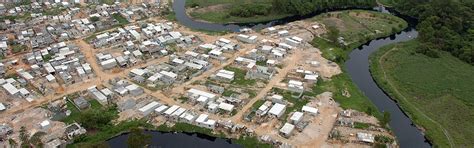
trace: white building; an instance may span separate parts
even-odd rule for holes
[[[281,104],[277,103],[276,102],[269,111],[268,113],[270,113],[268,114],[277,118],[279,118],[284,114],[286,109],[286,105]]]
[[[158,102],[154,101],[146,105],[139,109],[140,113],[144,116],[146,116],[154,110],[160,106],[160,104]]]
[[[282,136],[287,138],[291,136],[295,128],[295,126],[294,125],[289,123],[285,123],[284,125],[279,131]]]
[[[293,124],[297,124],[303,119],[304,113],[302,112],[295,112],[290,118],[290,122]]]

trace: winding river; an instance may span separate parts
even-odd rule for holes
[[[353,50],[350,54],[350,59],[345,64],[346,70],[354,82],[363,93],[375,104],[379,111],[386,111],[391,113],[391,120],[390,125],[396,136],[399,142],[401,147],[414,147],[416,148],[431,147],[431,145],[420,130],[416,128],[410,119],[400,108],[397,103],[390,98],[375,82],[369,70],[369,58],[370,54],[376,51],[381,47],[391,44],[410,40],[415,38],[419,35],[415,28],[416,21],[393,12],[392,14],[403,18],[409,22],[409,27],[401,32],[390,36],[373,40]],[[318,14],[317,13],[307,16],[300,17],[296,16],[266,22],[258,23],[226,24],[219,24],[197,21],[190,18],[185,11],[185,0],[174,0],[173,7],[178,22],[183,25],[193,29],[215,31],[231,31],[236,32],[243,28],[261,29],[272,26],[285,24],[294,21],[308,18]],[[229,140],[211,137],[199,134],[177,133],[147,132],[153,135],[151,147],[241,147],[238,145],[232,144]],[[107,141],[112,146],[124,147],[128,135],[124,134],[113,138]],[[383,7],[379,11],[388,12]]]
[[[396,13],[391,13],[402,18],[403,18],[409,22],[409,27],[401,32],[384,38],[375,39],[353,50],[350,54],[350,59],[345,64],[346,70],[352,79],[358,87],[377,107],[381,111],[387,111],[391,113],[391,120],[390,125],[396,136],[399,142],[401,147],[414,147],[418,148],[425,147],[431,147],[431,145],[424,136],[422,132],[414,126],[414,124],[410,119],[400,108],[397,103],[390,98],[374,81],[369,70],[369,55],[383,46],[395,43],[407,41],[416,38],[418,34],[414,26],[416,25],[416,20],[414,20]],[[313,16],[295,17],[289,17],[277,20],[267,22],[257,23],[231,24],[218,24],[192,20],[186,13],[185,8],[185,0],[175,0],[173,4],[173,9],[176,14],[176,18],[179,23],[190,28],[203,30],[218,31],[238,31],[242,28],[262,29],[271,26],[284,24],[290,22],[307,18]],[[389,12],[384,8],[382,7],[377,10],[384,12]]]

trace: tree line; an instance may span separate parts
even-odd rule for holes
[[[470,0],[394,0],[395,4],[394,7],[399,11],[405,14],[418,18],[419,22],[417,26],[419,33],[419,40],[421,44],[417,52],[425,54],[431,57],[438,57],[438,50],[446,51],[450,53],[454,56],[474,66],[474,1]]]
[[[319,11],[330,9],[336,9],[356,7],[357,8],[370,8],[376,5],[376,0],[270,0],[269,3],[249,3],[237,4],[233,6],[230,12],[230,16],[245,17],[250,17],[259,15],[278,14],[301,15],[306,15],[314,12]]]

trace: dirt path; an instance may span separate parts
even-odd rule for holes
[[[281,82],[287,75],[287,74],[297,66],[297,62],[300,61],[302,51],[300,49],[296,49],[296,50],[288,60],[288,61],[283,69],[279,70],[278,74],[271,78],[271,79],[267,85],[251,100],[236,114],[230,119],[234,122],[241,123],[242,119],[244,113],[251,108],[253,104],[261,98],[265,97],[270,90],[277,84]]]
[[[384,67],[383,66],[383,59],[392,52],[398,50],[398,48],[393,48],[385,53],[379,58],[378,62],[382,71],[384,79],[394,92],[399,95],[402,100],[412,108],[414,108],[416,111],[417,112],[425,118],[434,123],[439,127],[441,128],[445,136],[448,141],[451,148],[455,147],[455,145],[450,135],[446,129],[439,123],[432,119],[428,116],[422,112],[422,111],[409,101],[406,98],[395,86],[392,81],[391,82],[387,75]]]

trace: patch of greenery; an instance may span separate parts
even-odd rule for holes
[[[229,97],[233,94],[237,93],[237,92],[227,89],[226,88],[222,95],[223,96]]]
[[[263,143],[258,140],[257,137],[251,136],[253,137],[244,136],[239,137],[241,138],[236,139],[232,139],[232,143],[235,143],[240,145],[246,148],[254,147],[259,148],[271,148],[272,146],[271,144]]]
[[[323,92],[333,92],[333,99],[340,104],[343,109],[354,109],[360,111],[365,112],[370,115],[374,115],[376,117],[382,117],[380,113],[376,108],[374,104],[362,93],[352,81],[347,73],[343,73],[332,77],[331,80],[320,80],[316,83],[312,89],[313,92],[319,94]],[[347,91],[350,95],[350,97],[343,96],[343,91]]]
[[[115,13],[111,15],[113,16],[112,17],[119,22],[119,25],[124,25],[129,23],[130,22],[119,13]]]
[[[366,123],[358,122],[354,122],[354,128],[361,129],[368,129],[370,126],[370,124]]]
[[[400,31],[407,27],[408,23],[402,19],[392,15],[378,12],[359,10],[348,10],[344,11],[325,13],[314,17],[313,20],[323,23],[330,31],[326,34],[320,37],[315,37],[311,43],[315,47],[319,48],[323,53],[323,57],[340,64],[348,59],[348,54],[355,48],[373,39],[390,35]],[[340,44],[337,38],[343,37],[345,44]]]
[[[379,86],[381,86],[392,98],[396,100],[401,107],[415,123],[423,128],[427,137],[432,140],[435,146],[444,147],[450,147],[449,142],[443,131],[445,129],[457,147],[474,145],[474,110],[474,86],[474,67],[460,60],[446,52],[441,51],[438,58],[431,58],[422,54],[415,53],[415,50],[422,44],[417,40],[386,46],[380,49],[370,57],[370,71]],[[431,118],[434,122],[427,118]]]
[[[46,62],[50,61],[52,59],[52,55],[51,54],[47,54],[43,56],[43,60]]]
[[[163,124],[158,127],[157,128],[158,131],[167,132],[183,132],[194,133],[198,133],[221,138],[225,138],[225,135],[221,133],[217,134],[214,133],[213,130],[205,128],[190,124],[186,123],[175,123],[175,125],[171,127],[166,126],[168,125]]]
[[[25,51],[28,49],[28,46],[20,44],[16,44],[11,46],[12,48],[12,53],[17,53]]]
[[[128,121],[125,121],[113,126],[109,126],[106,128],[104,128],[93,134],[89,134],[85,135],[75,138],[73,143],[67,146],[68,147],[76,148],[96,146],[96,147],[101,145],[103,146],[107,146],[108,145],[104,142],[108,139],[121,133],[123,133],[133,128],[143,127],[149,129],[153,129],[153,126],[145,121],[146,120],[132,120]]]
[[[234,74],[234,79],[231,83],[236,85],[243,86],[252,86],[256,84],[256,80],[250,79],[245,79],[245,78],[247,71],[239,68],[228,66],[227,66],[223,69],[227,70],[232,71],[236,74]]]
[[[80,113],[80,111],[76,108],[72,102],[68,101],[66,103],[67,109],[71,111],[71,114],[65,118],[61,120],[63,122],[69,124],[76,122],[79,117]]]

